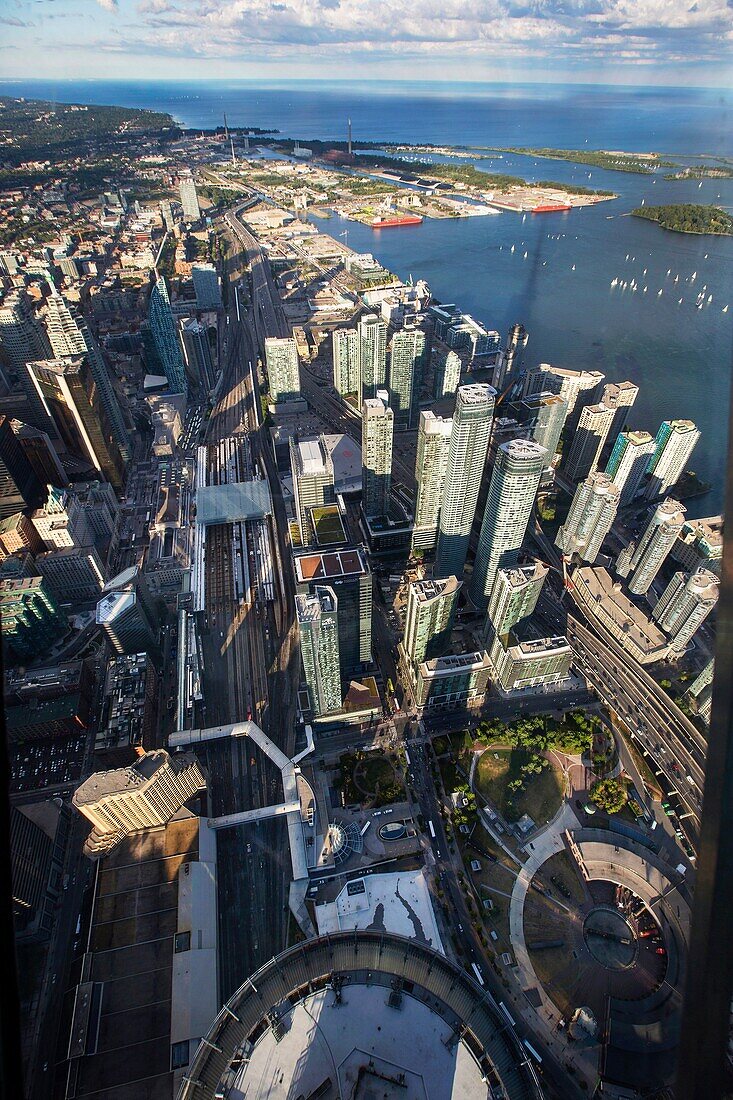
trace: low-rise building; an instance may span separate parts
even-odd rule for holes
[[[101,714],[95,741],[95,755],[103,758],[105,765],[121,767],[133,762],[135,758],[153,746],[157,709],[157,672],[146,653],[119,655],[112,658],[107,666]]]

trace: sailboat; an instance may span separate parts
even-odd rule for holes
[[[510,250],[512,254],[515,252],[515,245],[512,245]]]
[[[668,278],[671,273],[671,269],[668,269],[666,274],[666,278],[667,276]]]
[[[713,295],[711,294],[710,294],[707,300],[707,304],[709,304],[711,303],[713,299]]]
[[[680,298],[678,302],[678,304],[682,304],[683,300],[683,298]]]
[[[576,266],[577,265],[573,264],[571,270],[574,271],[576,270]]]
[[[722,313],[724,313],[724,314],[728,312],[728,306],[726,303],[726,306],[722,308]]]
[[[527,259],[528,255],[528,253],[526,250],[523,255],[523,258],[526,259]]]
[[[613,280],[612,278],[610,285],[612,288],[617,286],[618,282],[618,278],[614,278]]]
[[[657,296],[661,296],[663,292],[664,291],[660,288]]]

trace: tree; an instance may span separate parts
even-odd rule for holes
[[[626,786],[617,779],[608,778],[595,782],[590,790],[590,797],[598,808],[609,814],[617,813],[626,805],[628,798]]]

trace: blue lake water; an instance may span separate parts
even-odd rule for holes
[[[551,361],[568,367],[600,369],[610,381],[629,379],[642,386],[630,422],[654,433],[663,418],[690,417],[704,431],[691,465],[715,486],[709,495],[688,505],[690,515],[711,514],[722,506],[733,329],[733,307],[724,315],[722,308],[733,301],[733,239],[672,234],[628,214],[636,205],[669,202],[711,202],[733,211],[733,180],[679,181],[598,170],[562,162],[509,155],[476,161],[477,167],[540,179],[552,179],[615,191],[619,197],[594,208],[525,217],[511,214],[447,221],[427,221],[416,227],[378,231],[336,218],[321,224],[325,232],[347,234],[350,247],[371,252],[399,276],[425,277],[438,298],[456,303],[488,326],[504,332],[513,321],[522,321],[529,330],[528,362]],[[210,127],[221,124],[225,110],[230,124],[269,127],[299,138],[345,138],[346,117],[351,117],[355,139],[493,145],[521,145],[658,151],[692,158],[703,155],[733,155],[732,93],[720,90],[529,85],[324,84],[154,83],[13,81],[0,83],[0,93],[165,109],[184,125]],[[610,288],[611,279],[637,280],[637,293]],[[694,303],[704,284],[706,305],[700,310]]]

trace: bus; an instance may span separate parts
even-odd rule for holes
[[[535,1048],[531,1045],[527,1039],[523,1039],[523,1044],[529,1053],[536,1062],[540,1065],[542,1064],[542,1058]]]
[[[436,838],[434,827],[432,820],[429,819],[428,822],[429,829],[431,837],[434,839]]]
[[[471,964],[477,981],[478,981],[481,986],[484,986],[484,980],[481,971],[475,962]]]
[[[364,836],[365,834],[371,826],[372,823],[370,819],[364,824],[360,830],[360,836]]]

